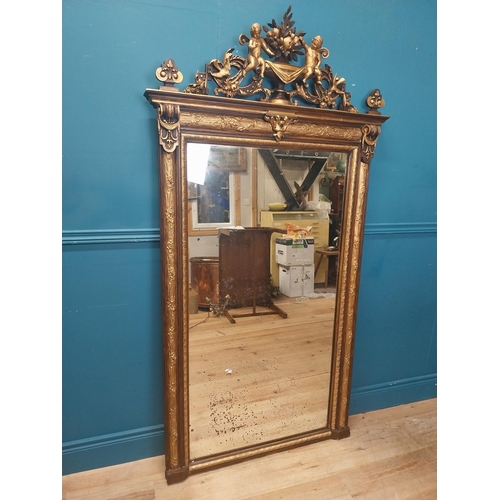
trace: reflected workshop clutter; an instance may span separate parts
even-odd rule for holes
[[[341,211],[332,213],[330,197],[334,179],[346,173],[337,169],[341,162],[347,163],[347,153],[256,149],[245,147],[213,145],[207,158],[203,183],[190,184],[190,213],[192,218],[189,232],[190,292],[197,297],[198,311],[190,310],[189,350],[190,412],[190,454],[192,458],[201,458],[326,427],[327,420],[337,276],[336,231],[340,231]],[[188,147],[188,180],[193,178],[189,166],[201,163],[191,161]],[[207,213],[225,215],[210,218]],[[342,200],[336,199],[337,207],[342,205]]]

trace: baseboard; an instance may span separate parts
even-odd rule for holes
[[[106,435],[75,441],[63,443],[62,460],[62,475],[70,474],[148,458],[164,454],[164,425],[159,425],[125,432]]]
[[[437,397],[437,374],[428,375],[417,377],[352,389],[349,413],[351,415],[397,406],[403,404],[430,399]]]
[[[164,454],[164,431],[163,424],[140,429],[69,442],[63,444],[62,465],[62,474],[65,475],[157,456]],[[437,397],[437,375],[432,375],[419,377],[354,389],[351,395],[350,414],[352,415]]]

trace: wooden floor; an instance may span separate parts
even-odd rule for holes
[[[234,500],[244,499],[265,500],[323,500],[399,500],[403,499],[428,500],[437,498],[437,440],[437,400],[431,399],[350,417],[351,437],[338,441],[328,440],[216,470],[193,475],[184,482],[168,486],[164,478],[164,460],[162,456],[116,466],[62,476],[62,500],[76,499],[85,500]]]
[[[319,298],[300,302],[290,298],[280,303],[288,316],[285,320],[276,314],[241,317],[232,325],[224,316],[219,318],[202,313],[190,315],[190,325],[196,325],[190,330],[189,341],[190,457],[198,458],[326,427],[335,303],[335,298]]]

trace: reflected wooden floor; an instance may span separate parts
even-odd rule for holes
[[[164,460],[162,456],[116,466],[64,476],[62,480],[62,500],[278,500],[431,500],[437,498],[436,444],[436,398],[397,407],[350,416],[351,437],[338,441],[325,441],[216,470],[193,475],[183,483],[167,486],[164,476]]]
[[[238,318],[233,325],[223,316],[218,318],[205,312],[190,316],[189,351],[190,369],[190,458],[198,458],[326,427],[332,345],[335,299],[322,297],[303,301],[286,298],[279,303],[289,316],[285,320],[276,314]]]

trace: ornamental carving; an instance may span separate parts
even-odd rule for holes
[[[227,49],[221,60],[213,59],[205,65],[205,71],[196,71],[195,82],[188,85],[184,93],[209,95],[209,81],[214,82],[213,94],[230,98],[260,95],[260,100],[293,105],[298,105],[302,102],[311,104],[321,108],[359,113],[351,102],[351,94],[347,91],[345,78],[336,74],[328,64],[322,65],[323,59],[329,58],[330,50],[323,46],[323,38],[319,35],[313,36],[309,42],[304,31],[297,31],[290,5],[279,24],[275,21],[262,25],[255,21],[249,28],[250,36],[244,33],[239,35],[238,43],[248,49],[246,57],[234,54],[235,47]],[[157,78],[164,83],[164,90],[172,90],[173,84],[182,82],[182,75],[171,59],[167,59],[156,72]],[[379,90],[375,89],[366,101],[371,113],[380,114],[377,109],[385,105]]]
[[[278,115],[266,115],[264,116],[264,120],[270,123],[273,131],[273,135],[277,142],[281,141],[285,132],[291,124],[298,122],[297,118],[286,116],[282,117]]]
[[[369,163],[373,157],[377,139],[381,131],[381,127],[377,125],[365,125],[362,129],[362,159],[365,163]]]
[[[380,114],[381,113],[377,110],[385,105],[385,103],[384,99],[383,99],[379,89],[374,89],[370,95],[367,99],[366,103],[370,110],[368,113],[376,114]]]
[[[164,82],[164,86],[172,88],[175,83],[181,83],[183,79],[183,75],[178,69],[175,63],[172,59],[167,59],[156,71],[156,76],[158,80]]]
[[[207,129],[222,130],[232,130],[242,132],[253,130],[264,130],[266,126],[261,120],[250,119],[243,117],[230,117],[221,115],[211,116],[206,114],[185,112],[181,118],[181,126],[191,127],[196,125],[206,127]]]
[[[385,102],[379,89],[374,89],[365,101],[368,111],[363,115],[352,104],[346,80],[325,63],[331,50],[323,46],[323,38],[315,33],[309,35],[295,28],[290,7],[280,21],[263,24],[248,22],[248,31],[235,38],[242,48],[241,55],[233,48],[221,54],[221,59],[213,59],[196,73],[195,80],[182,91],[177,88],[183,77],[173,60],[167,59],[155,73],[162,85],[155,89],[146,89],[145,96],[157,111],[160,181],[160,240],[162,267],[162,334],[163,338],[165,451],[166,477],[169,484],[184,480],[188,475],[275,451],[283,451],[303,444],[329,438],[341,439],[349,435],[348,420],[357,307],[369,167],[383,123],[389,118],[379,113]],[[291,192],[289,208],[303,208],[305,185],[309,186],[325,166],[322,155],[317,159],[311,155],[308,173],[301,187],[295,181],[296,193],[288,186],[281,186],[283,171],[271,161],[275,151],[302,150],[306,153],[322,153],[341,152],[348,157],[343,195],[335,306],[330,379],[327,420],[325,427],[312,428],[301,434],[285,435],[272,440],[227,450],[211,455],[198,456],[191,446],[189,341],[190,335],[189,230],[189,185],[187,179],[187,145],[192,142],[254,149],[250,163],[244,162],[252,176],[252,190],[259,173],[258,153],[266,164],[282,193]],[[324,181],[332,181],[327,171]],[[238,210],[248,203],[238,203]]]
[[[178,145],[179,133],[179,107],[172,104],[162,104],[160,103],[157,108],[158,120],[157,119],[159,142],[165,152],[172,153]]]

